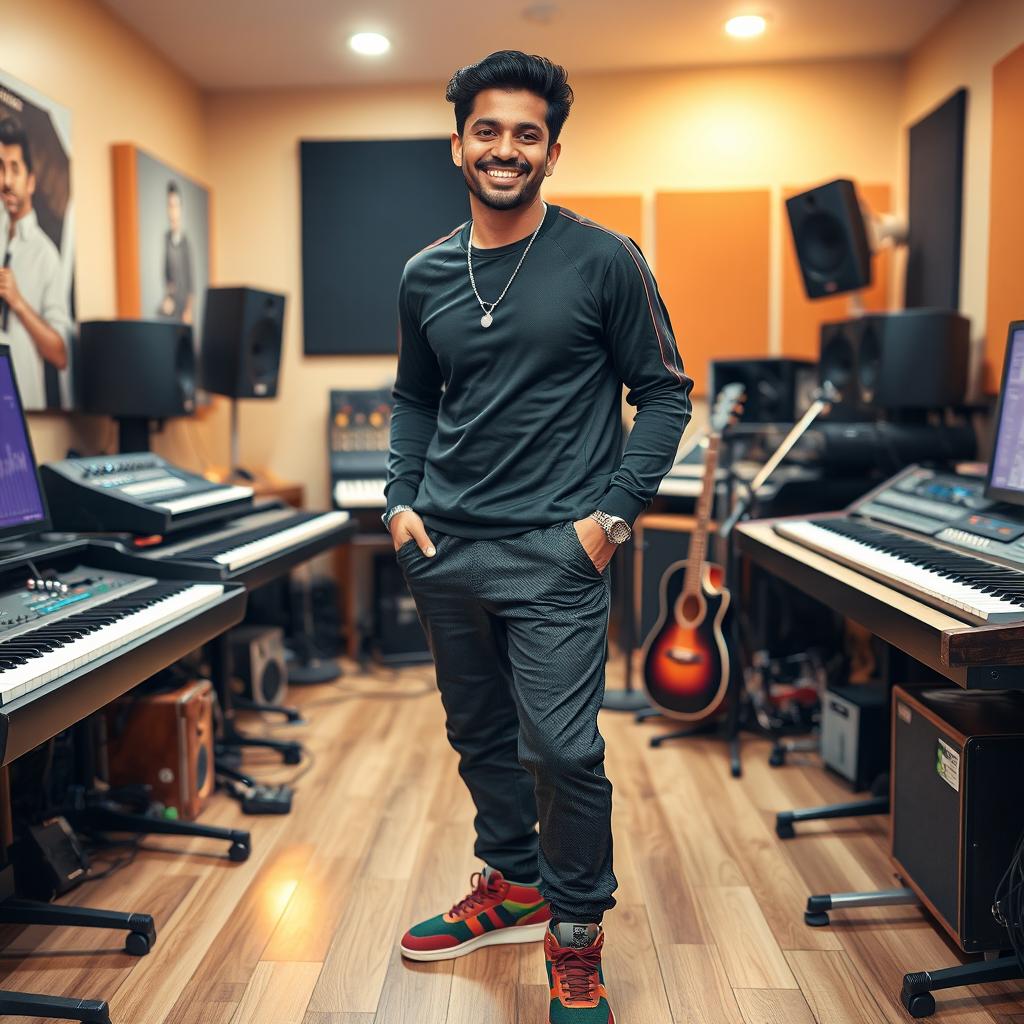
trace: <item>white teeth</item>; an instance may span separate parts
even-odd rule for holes
[[[510,178],[518,176],[518,172],[512,171],[494,170],[490,170],[487,172],[490,176],[495,177]]]

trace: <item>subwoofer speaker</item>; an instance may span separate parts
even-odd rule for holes
[[[170,692],[151,694],[129,694],[107,706],[106,713],[108,774],[111,785],[148,784],[151,788],[153,798],[176,811],[181,818],[193,821],[201,812],[214,788],[213,690],[209,680],[194,680]]]
[[[786,200],[786,204],[797,256],[807,296],[813,299],[860,289],[872,284],[871,252],[864,222],[853,182],[846,179],[838,179]]]
[[[190,414],[194,410],[195,390],[195,362],[192,327],[178,322],[135,320],[81,322],[76,369],[79,409],[84,412],[124,418],[132,417],[158,419]]]
[[[854,407],[893,409],[929,409],[955,405],[964,401],[967,389],[970,340],[969,320],[955,312],[935,309],[914,309],[894,313],[865,315],[859,319],[823,324],[820,337],[819,380],[830,381],[840,393],[842,404]]]
[[[281,352],[285,296],[244,287],[208,288],[206,299],[202,343],[202,387],[209,391],[237,398],[274,398],[277,393]]]
[[[287,672],[283,630],[279,627],[256,625],[243,625],[231,631],[229,635],[232,647],[235,679],[234,689],[236,693],[258,705],[278,705],[284,702],[287,691]]]

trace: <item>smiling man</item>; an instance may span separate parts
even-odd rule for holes
[[[603,913],[613,906],[611,795],[597,719],[604,688],[611,559],[670,467],[690,414],[690,380],[683,371],[668,316],[643,256],[632,241],[541,199],[541,186],[558,164],[560,134],[573,98],[564,69],[541,57],[503,50],[455,73],[445,94],[456,110],[451,156],[466,178],[472,219],[414,256],[406,266],[399,293],[401,334],[392,420],[384,517],[433,653],[450,742],[460,756],[459,770],[475,804],[476,855],[484,864],[469,893],[444,913],[413,926],[402,938],[401,954],[415,960],[449,959],[489,944],[545,940],[553,1024],[614,1024],[601,970]],[[622,385],[637,413],[624,452],[620,402]]]

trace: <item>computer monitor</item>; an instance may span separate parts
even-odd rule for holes
[[[986,491],[988,498],[1024,505],[1024,320],[1010,323],[997,413],[994,449],[989,469]]]
[[[36,534],[49,528],[49,517],[15,379],[8,345],[0,345],[0,540]]]

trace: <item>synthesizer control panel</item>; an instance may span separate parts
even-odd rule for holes
[[[22,586],[0,591],[0,657],[4,649],[3,645],[17,636],[34,630],[45,622],[55,622],[65,617],[99,607],[105,603],[125,597],[156,582],[155,578],[92,568],[79,565],[65,572],[45,574],[39,577],[29,576]]]
[[[167,534],[188,525],[221,518],[252,507],[253,491],[251,487],[216,483],[176,466],[155,454],[145,452],[125,455],[75,458],[42,465],[41,474],[55,528],[59,530],[101,532],[123,531],[141,534]]]
[[[990,499],[985,494],[985,476],[967,472],[940,471],[920,466],[911,466],[855,504],[851,510],[860,516],[929,537],[953,547],[999,560],[1015,566],[1024,566],[1024,509]]]

